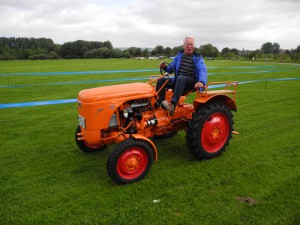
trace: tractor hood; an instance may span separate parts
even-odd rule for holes
[[[128,84],[124,84],[101,87],[89,89],[84,90],[79,92],[78,99],[83,103],[92,103],[110,100],[123,99],[131,99],[148,98],[153,97],[155,92],[153,87],[149,84],[145,83],[132,83]]]

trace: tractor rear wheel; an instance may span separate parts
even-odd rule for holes
[[[204,105],[197,109],[189,122],[189,127],[187,132],[186,141],[190,153],[199,159],[210,159],[218,156],[224,151],[230,140],[233,128],[233,117],[231,112],[229,108],[223,102],[215,101]]]
[[[90,153],[104,150],[106,147],[106,145],[96,146],[92,146],[87,143],[83,140],[78,140],[79,137],[81,137],[77,134],[81,132],[81,130],[80,126],[78,126],[75,132],[75,140],[77,145],[82,151],[86,153]]]
[[[135,182],[143,179],[147,174],[150,170],[154,160],[154,157],[152,148],[146,141],[130,138],[117,144],[107,160],[107,168],[108,174],[114,182],[119,184],[123,184]]]

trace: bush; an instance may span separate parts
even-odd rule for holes
[[[49,52],[48,56],[52,59],[59,59],[59,57],[57,53],[53,51]]]
[[[291,55],[291,59],[294,61],[300,61],[300,53],[298,52],[293,53]]]
[[[17,58],[13,55],[8,53],[3,53],[5,54],[0,54],[0,60],[13,60]]]
[[[276,54],[274,57],[275,60],[281,62],[285,61],[290,60],[290,59],[289,55],[288,55],[284,53],[278,53],[280,54]]]
[[[29,58],[29,59],[34,60],[41,60],[50,59],[52,58],[48,55],[44,54],[39,54],[35,55],[31,55]]]

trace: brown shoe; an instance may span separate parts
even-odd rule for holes
[[[161,106],[163,109],[168,110],[171,116],[172,116],[174,115],[175,105],[171,103],[167,103],[169,102],[165,100],[161,103]]]
[[[171,117],[172,116],[174,115],[175,105],[171,103],[170,105],[169,103],[169,108],[168,109]]]

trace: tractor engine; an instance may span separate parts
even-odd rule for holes
[[[144,135],[144,133],[143,129],[147,128],[147,127],[156,125],[158,121],[157,120],[153,111],[153,108],[151,104],[151,98],[143,98],[145,99],[141,99],[129,101],[124,104],[124,108],[122,114],[123,128],[126,129],[126,133],[131,134],[141,133],[141,131]]]

